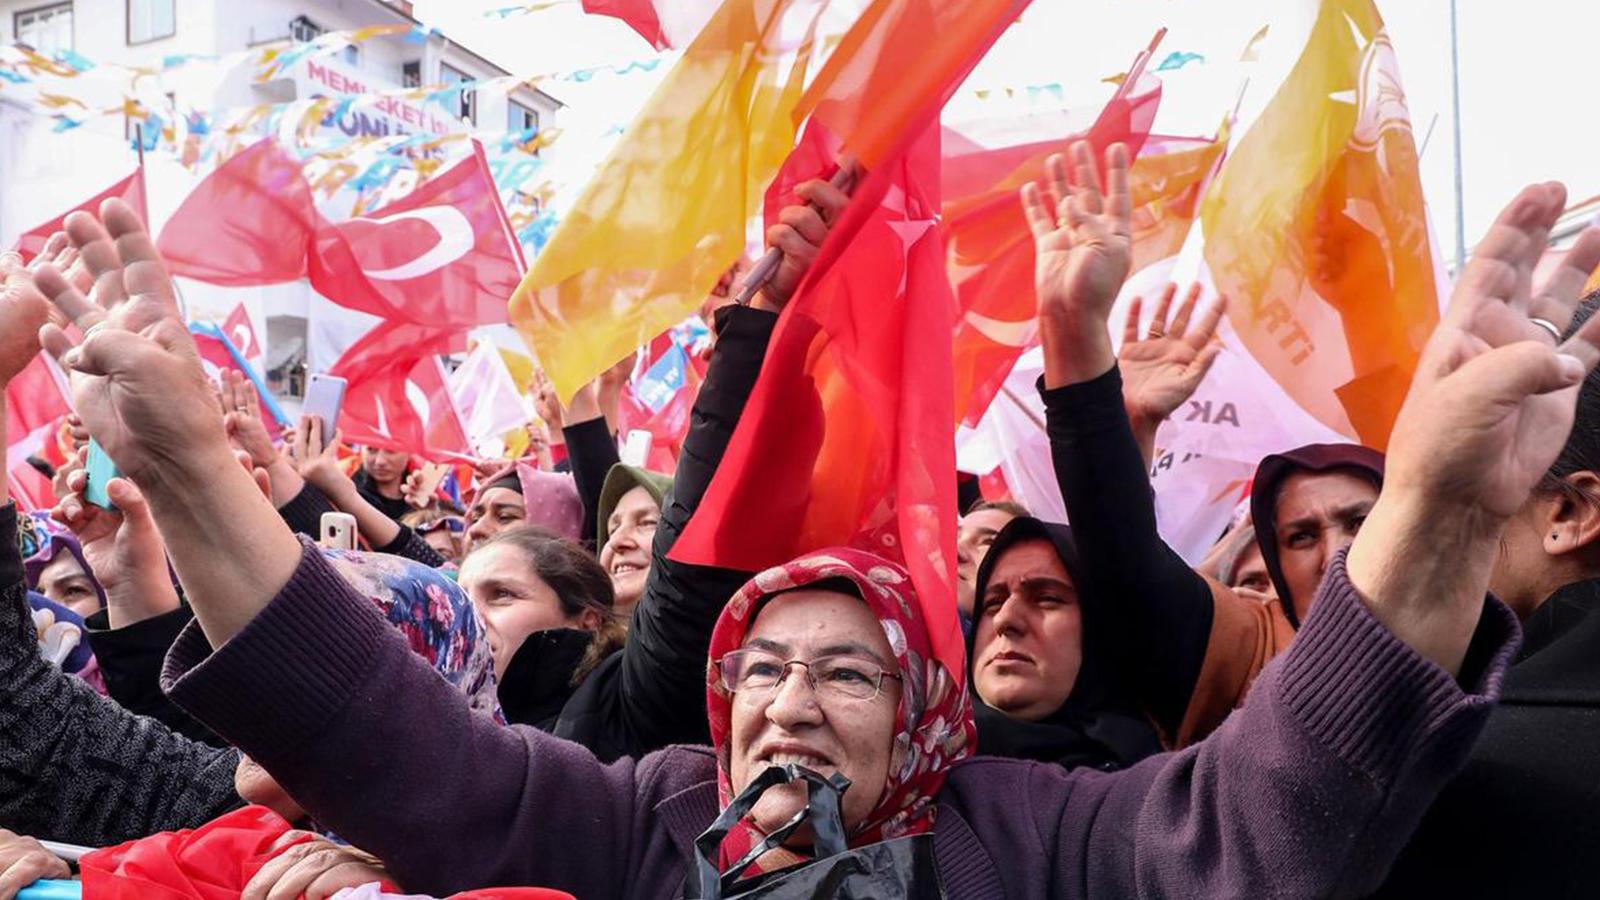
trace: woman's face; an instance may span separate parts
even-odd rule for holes
[[[497,677],[501,677],[517,651],[528,637],[536,632],[559,628],[584,628],[590,631],[599,626],[598,616],[589,610],[576,617],[566,615],[554,590],[534,572],[519,549],[509,544],[497,544],[472,552],[463,563],[458,574],[459,585],[466,591],[484,622]]]
[[[627,614],[642,596],[651,564],[651,547],[660,516],[660,507],[644,487],[634,487],[620,498],[608,521],[609,537],[599,556],[601,565],[612,580],[616,608],[626,621]]]
[[[91,577],[71,553],[63,549],[57,552],[51,561],[40,572],[36,590],[42,595],[84,617],[99,611],[102,604]]]
[[[775,688],[734,693],[732,701],[728,774],[735,794],[741,791],[768,766],[794,762],[827,776],[839,771],[853,783],[843,798],[842,817],[848,831],[869,816],[886,786],[892,766],[900,765],[894,746],[896,715],[903,685],[896,678],[883,678],[881,690],[871,699],[858,700],[812,689],[803,666],[791,666]],[[843,654],[870,661],[893,675],[899,671],[881,625],[861,599],[828,591],[797,590],[775,597],[760,611],[741,648],[765,650],[781,660],[811,661],[821,656]],[[806,805],[806,785],[797,783],[768,790],[751,813],[758,827],[769,832],[784,823]]]
[[[366,446],[363,450],[363,467],[372,479],[381,484],[391,483],[403,478],[409,459],[409,454],[403,451],[389,450]]]
[[[467,549],[470,553],[473,547],[503,530],[523,522],[526,517],[526,509],[522,494],[507,487],[495,487],[479,492],[468,512]]]
[[[979,597],[974,640],[974,685],[980,698],[993,708],[1013,718],[1037,722],[1059,709],[1070,696],[1082,661],[1082,619],[1075,585],[1051,542],[1035,538],[1010,545],[995,562],[983,596]]]

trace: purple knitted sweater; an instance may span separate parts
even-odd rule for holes
[[[1201,744],[1111,774],[981,756],[955,767],[939,799],[934,845],[942,884],[950,897],[1310,897],[1359,895],[1376,887],[1438,789],[1460,768],[1495,699],[1520,632],[1511,612],[1489,600],[1474,643],[1487,661],[1466,688],[1392,636],[1369,612],[1348,582],[1340,556],[1293,647],[1266,668],[1245,706]],[[193,624],[169,654],[163,685],[174,700],[267,768],[320,823],[382,858],[406,889],[441,894],[483,886],[538,885],[563,889],[583,898],[681,897],[691,842],[717,814],[714,759],[706,748],[677,747],[604,766],[583,748],[529,728],[498,726],[471,713],[449,686],[312,551],[279,596],[240,634],[215,653]]]

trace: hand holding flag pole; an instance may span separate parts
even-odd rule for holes
[[[770,282],[777,273],[785,252],[780,247],[772,246],[747,274],[736,300],[740,306],[748,306],[756,294]],[[840,158],[829,175],[828,185],[847,196],[852,192],[860,174],[852,158],[847,155]],[[814,200],[806,204],[807,209],[822,211],[823,206]]]

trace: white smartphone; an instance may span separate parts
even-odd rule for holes
[[[641,467],[646,465],[654,436],[649,430],[634,429],[629,431],[619,452],[620,462],[626,465]]]
[[[347,380],[341,377],[320,373],[310,375],[302,410],[304,415],[319,417],[322,422],[322,431],[324,442],[328,441],[337,425],[347,386]]]
[[[350,514],[338,512],[324,512],[321,518],[320,525],[321,537],[318,545],[327,549],[356,550],[357,521]]]

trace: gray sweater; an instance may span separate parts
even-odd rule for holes
[[[1520,629],[1501,603],[1488,600],[1474,642],[1479,660],[1463,685],[1400,641],[1374,618],[1348,581],[1341,556],[1334,563],[1297,641],[1264,671],[1244,707],[1198,745],[1110,774],[1043,763],[978,757],[956,766],[939,797],[934,843],[939,876],[950,897],[1312,897],[1360,895],[1375,888],[1438,790],[1459,770],[1495,701]],[[474,715],[385,622],[317,554],[308,552],[282,592],[239,634],[215,652],[192,623],[169,653],[163,684],[175,701],[262,763],[320,822],[381,857],[406,889],[441,894],[482,886],[537,885],[559,888],[584,898],[679,897],[691,841],[717,814],[714,761],[707,749],[677,747],[603,766],[585,749],[527,727],[501,727]]]
[[[178,735],[159,722],[131,713],[41,658],[29,609],[17,537],[17,511],[10,504],[0,509],[0,827],[39,838],[101,847],[163,831],[197,826],[241,804],[232,786],[238,751],[216,748]]]

